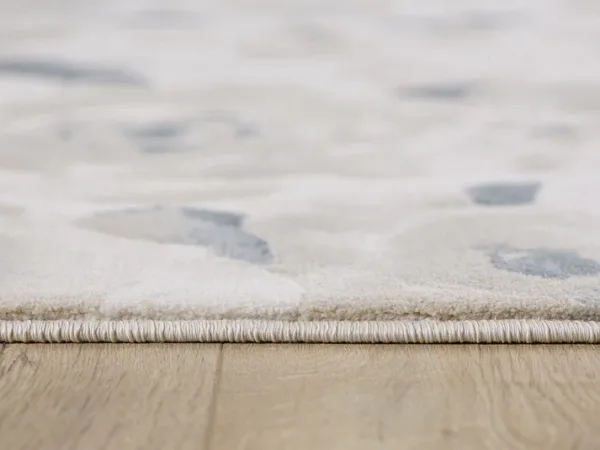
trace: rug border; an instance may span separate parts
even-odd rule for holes
[[[454,321],[419,320],[387,321],[294,321],[272,320],[197,320],[175,321],[145,320],[50,320],[0,321],[0,342],[41,343],[51,342],[76,343],[111,342],[135,343],[238,342],[298,343],[302,342],[323,343],[480,343],[600,343],[600,321],[516,320],[476,320]]]

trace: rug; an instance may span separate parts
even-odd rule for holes
[[[0,340],[31,342],[192,342],[600,342],[600,67],[600,7],[597,2],[351,1],[332,0],[180,1],[34,1],[6,0],[0,7]]]

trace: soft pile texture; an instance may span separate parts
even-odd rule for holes
[[[8,0],[0,5],[0,341],[301,341],[336,342],[600,342],[600,5],[596,2],[365,1],[319,0],[73,2]]]

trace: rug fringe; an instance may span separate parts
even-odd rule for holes
[[[67,320],[33,320],[29,321],[0,321],[0,342],[73,342],[260,342],[283,343],[303,342],[324,343],[545,343],[600,343],[600,322],[581,321],[519,320],[435,321],[431,320],[379,321],[295,321],[231,320],[199,320],[177,321],[137,320],[111,321],[95,320],[71,321]]]

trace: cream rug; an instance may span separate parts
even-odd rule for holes
[[[275,341],[360,342],[600,342],[600,3],[593,1],[344,1],[340,0],[170,1],[1,1],[0,12],[0,341]]]

